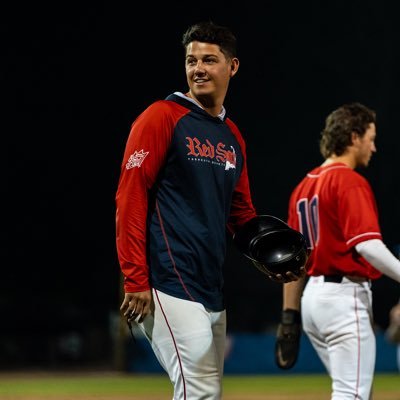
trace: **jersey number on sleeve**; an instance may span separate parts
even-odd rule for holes
[[[316,194],[310,201],[306,198],[300,199],[297,203],[297,211],[299,220],[300,230],[306,240],[307,244],[310,249],[314,249],[315,245],[318,243],[319,232],[318,209],[318,197]]]

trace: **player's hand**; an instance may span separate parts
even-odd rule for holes
[[[282,369],[289,369],[293,367],[297,360],[300,347],[301,329],[301,319],[299,310],[287,309],[282,311],[281,321],[277,329],[275,349],[275,361],[278,367]]]
[[[123,316],[126,317],[128,322],[134,321],[135,319],[139,323],[143,322],[144,318],[151,313],[152,309],[152,294],[150,289],[146,291],[133,293],[127,292],[126,291],[125,296],[120,308],[123,313]]]
[[[400,343],[400,304],[396,304],[390,311],[389,318],[389,325],[385,333],[386,337],[391,343],[398,344]]]
[[[301,267],[298,274],[296,274],[292,271],[288,271],[284,274],[280,274],[268,273],[264,271],[270,279],[274,281],[275,282],[282,283],[286,283],[299,280],[300,279],[306,276],[306,269],[304,265],[303,267]]]

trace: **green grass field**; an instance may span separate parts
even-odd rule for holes
[[[89,373],[54,373],[27,372],[23,373],[0,373],[0,399],[5,400],[90,400],[94,399],[99,400],[172,400],[172,390],[171,385],[165,376],[151,375],[146,376],[123,373],[101,373],[97,372]],[[282,400],[298,399],[319,400],[330,398],[330,379],[325,375],[303,375],[284,374],[280,375],[244,376],[227,375],[224,380],[224,400],[255,400],[259,399]],[[400,400],[400,374],[376,374],[374,388],[374,400]]]

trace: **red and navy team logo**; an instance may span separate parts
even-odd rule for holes
[[[227,150],[225,144],[220,142],[215,146],[206,138],[205,143],[201,143],[199,139],[195,138],[187,137],[186,138],[188,142],[187,146],[189,150],[187,154],[190,160],[195,161],[199,161],[208,162],[219,165],[224,166],[226,170],[232,169],[236,169],[236,153],[234,147],[230,145],[230,150]]]

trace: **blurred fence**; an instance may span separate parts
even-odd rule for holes
[[[227,346],[225,358],[225,374],[274,374],[284,372],[275,365],[274,356],[275,334],[229,334],[227,338]],[[143,373],[161,373],[163,371],[154,355],[150,346],[145,338],[139,337],[136,342],[130,341],[127,342],[127,351],[128,359],[126,365],[128,372]],[[323,366],[307,337],[303,334],[301,340],[299,357],[296,365],[284,373],[321,373],[326,371]],[[377,349],[376,372],[398,372],[397,357],[397,347],[386,340],[383,332],[377,332]]]

